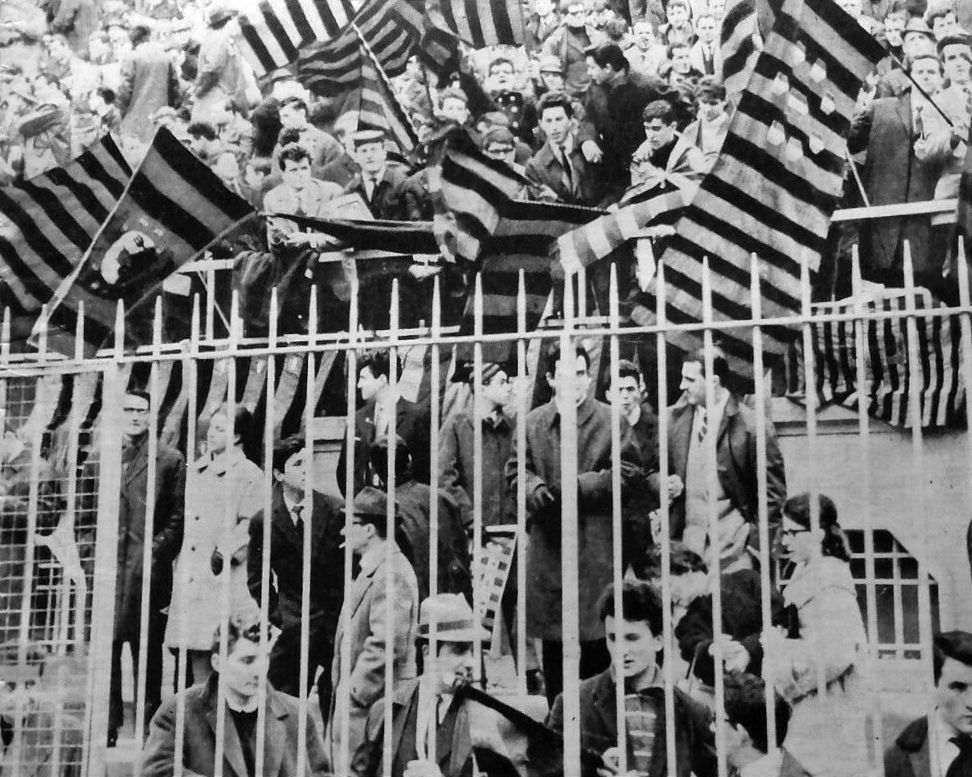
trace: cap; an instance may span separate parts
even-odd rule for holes
[[[367,486],[360,491],[355,497],[353,503],[353,514],[358,515],[366,515],[387,516],[387,494],[383,491],[371,486]]]
[[[438,594],[424,600],[420,607],[418,630],[418,637],[430,638],[432,621],[436,624],[436,642],[457,642],[464,643],[489,641],[491,635],[480,623],[476,623],[472,609],[464,597],[459,594]]]
[[[208,16],[208,22],[210,26],[217,25],[228,21],[236,16],[238,12],[234,9],[227,6],[216,6],[210,9]]]
[[[912,17],[907,23],[905,29],[902,34],[902,37],[906,36],[910,33],[916,33],[924,35],[934,40],[934,33],[924,20],[923,18],[917,17]]]
[[[561,73],[563,72],[563,68],[561,60],[556,55],[546,55],[539,58],[539,72],[552,72]]]
[[[383,143],[385,139],[384,133],[380,130],[360,130],[352,134],[353,141],[356,148],[365,145],[372,143]]]

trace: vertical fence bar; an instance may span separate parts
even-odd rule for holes
[[[517,482],[519,486],[516,490],[516,518],[517,522],[516,545],[517,570],[516,613],[517,630],[516,635],[517,690],[521,694],[526,694],[527,617],[525,587],[526,583],[526,491],[524,485],[526,477],[526,418],[528,411],[528,391],[530,384],[527,378],[526,303],[525,272],[519,269],[516,304],[517,318],[517,349],[516,440]]]
[[[972,311],[972,300],[970,300],[969,272],[967,261],[967,241],[965,237],[960,237],[958,243],[957,272],[960,306],[963,310],[959,317],[961,337],[962,358],[960,359],[961,375],[966,395],[965,405],[967,429],[972,431],[972,404],[969,400],[969,392],[972,392]],[[967,450],[967,463],[970,469],[968,481],[970,492],[967,498],[972,502],[972,433],[967,433],[965,437]]]
[[[872,495],[872,481],[869,467],[865,466],[861,487],[864,497],[863,518],[862,516],[865,571],[865,597],[867,613],[868,653],[868,675],[871,680],[872,722],[872,757],[880,775],[884,775],[882,720],[880,694],[876,680],[877,674],[879,633],[876,588],[876,575],[873,514],[871,509]],[[862,461],[867,462],[871,461],[870,430],[868,411],[868,389],[866,355],[867,351],[866,322],[862,296],[862,283],[858,245],[852,246],[852,292],[854,301],[855,357],[859,454]]]
[[[579,605],[578,590],[579,554],[577,504],[575,499],[562,499],[562,622],[564,733],[564,769],[579,771],[581,754],[580,705],[579,687],[580,659]],[[578,469],[577,409],[572,397],[576,380],[573,336],[575,325],[572,282],[569,277],[564,285],[565,293],[564,306],[565,312],[564,325],[560,335],[560,375],[556,388],[560,417],[560,448],[561,487],[569,493],[577,481]]]
[[[483,501],[482,497],[483,481],[483,465],[482,461],[483,441],[483,385],[482,381],[483,363],[482,339],[483,333],[483,309],[482,272],[475,275],[474,298],[474,329],[475,339],[473,347],[473,450],[474,456],[473,479],[473,567],[476,571],[474,575],[473,602],[474,622],[481,625],[484,611],[483,590],[485,580],[480,578],[484,565],[483,542]],[[482,643],[477,639],[473,644],[473,660],[477,673],[481,673],[483,665],[483,656]]]
[[[716,496],[720,488],[717,464],[717,443],[719,428],[714,424],[713,412],[716,406],[716,396],[714,382],[714,362],[713,315],[711,277],[708,258],[704,256],[702,270],[702,296],[704,329],[703,333],[705,390],[705,399],[708,422],[707,433],[703,442],[705,447],[703,454],[706,465],[707,510],[709,517],[709,539],[711,554],[708,560],[713,581],[712,596],[712,614],[713,654],[715,689],[715,735],[718,775],[724,777],[728,775],[724,699],[724,668],[721,648],[722,622],[721,557]],[[722,386],[722,391],[727,391],[729,387]]]
[[[922,363],[919,354],[917,315],[913,265],[910,243],[906,240],[904,244],[904,276],[906,295],[906,328],[908,344],[908,406],[907,415],[911,417],[912,447],[912,472],[922,472],[923,450],[923,436],[920,392],[923,385]],[[917,554],[919,638],[923,675],[931,683],[928,687],[934,687],[933,654],[933,634],[929,579],[929,548],[926,521],[920,521],[920,535]],[[941,774],[938,727],[928,725],[928,744],[932,774]],[[915,516],[922,515],[922,488],[915,488],[913,492],[910,506]],[[935,720],[936,704],[930,695],[927,703],[928,721]]]
[[[628,424],[627,420],[621,418],[619,384],[620,343],[618,334],[612,334],[609,339],[610,357],[609,375],[611,420],[611,453],[612,469],[611,476],[612,498],[612,557],[614,600],[614,618],[616,625],[624,622],[622,590],[624,571],[622,564],[622,535],[623,529],[621,481],[621,423]],[[618,772],[624,775],[628,770],[624,682],[622,677],[617,677],[615,700],[617,721]],[[609,327],[616,332],[620,327],[619,296],[616,264],[612,263],[610,268],[609,289]],[[623,664],[621,652],[624,648],[616,642],[615,647],[616,655],[612,656],[612,663],[620,669]]]
[[[765,415],[767,398],[765,382],[762,329],[760,323],[762,316],[759,259],[754,252],[751,256],[751,305],[754,324],[752,332],[753,345],[755,393],[756,472],[757,476],[757,517],[759,542],[760,592],[762,631],[765,632],[773,628],[771,599],[772,587],[770,572],[771,558],[770,554],[772,538],[769,533],[768,517],[766,419]],[[777,749],[777,735],[775,711],[775,690],[771,684],[766,684],[765,693],[768,753],[775,753]]]
[[[439,453],[438,438],[439,422],[439,382],[440,376],[438,339],[441,335],[441,302],[439,276],[433,278],[432,319],[432,330],[433,344],[431,349],[432,359],[430,366],[431,378],[430,415],[430,500],[429,579],[429,594],[432,598],[438,594],[439,536]],[[429,635],[430,655],[434,658],[436,654],[438,623],[437,613],[433,612],[430,621]],[[433,761],[437,752],[438,725],[431,725],[429,729],[427,752]],[[422,671],[429,671],[426,666]]]

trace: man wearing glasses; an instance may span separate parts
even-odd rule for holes
[[[172,584],[172,563],[180,548],[182,539],[185,481],[185,465],[183,455],[174,448],[161,444],[157,445],[153,484],[149,482],[149,450],[150,396],[145,390],[128,389],[124,399],[122,427],[121,484],[118,521],[118,547],[109,708],[108,746],[114,746],[124,719],[121,685],[121,657],[125,643],[129,643],[136,672],[136,699],[138,680],[140,630],[143,596],[147,596],[148,618],[147,653],[143,674],[145,686],[145,722],[149,721],[161,702],[162,644],[167,617],[161,611],[169,606]],[[144,541],[149,529],[152,536],[152,562],[149,570],[143,570]],[[154,511],[148,512],[148,488],[154,486]],[[143,585],[144,573],[150,574],[147,584]]]

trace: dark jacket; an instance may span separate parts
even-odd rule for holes
[[[886,749],[884,756],[884,765],[885,777],[930,777],[931,772],[928,739],[928,716],[922,716],[909,724],[890,747]]]
[[[560,201],[571,204],[596,205],[601,199],[603,188],[601,184],[603,174],[600,165],[587,162],[580,149],[577,139],[569,155],[571,162],[573,181],[573,189],[569,191],[564,182],[564,167],[559,154],[555,155],[549,143],[544,143],[526,164],[526,176],[538,186],[546,186],[556,193]]]
[[[213,674],[207,683],[195,685],[164,703],[153,717],[144,750],[142,773],[145,777],[169,777],[175,773],[174,763],[180,757],[175,751],[177,707],[184,704],[185,714],[184,739],[181,758],[185,774],[206,777],[216,774],[217,688],[218,674]],[[308,777],[329,773],[329,767],[320,733],[316,729],[312,716],[306,716],[306,771],[303,776],[297,771],[299,710],[297,699],[274,690],[268,683],[265,722],[265,744],[263,768],[256,770],[266,777]],[[226,777],[247,777],[248,773],[239,737],[231,715],[227,712],[224,718],[224,760],[222,774]]]
[[[358,173],[345,187],[346,193],[358,193],[367,205],[376,219],[399,219],[400,201],[400,191],[406,180],[409,172],[402,166],[389,162],[375,186],[372,192],[372,197],[368,197],[363,179],[363,173]]]
[[[712,746],[713,736],[709,729],[713,717],[710,710],[677,688],[674,688],[675,734],[677,777],[688,777],[692,772],[698,777],[712,777],[717,773],[716,760]],[[593,677],[582,681],[580,685],[580,724],[582,748],[601,753],[617,745],[616,683],[609,669]],[[642,693],[657,698],[658,710],[649,777],[667,777],[666,747],[667,741],[663,688],[650,688]],[[563,733],[564,704],[562,695],[558,695],[548,717],[547,726]]]
[[[754,570],[741,570],[721,576],[722,633],[741,643],[751,657],[747,672],[760,676],[763,651],[760,639],[762,626],[760,573]],[[682,658],[694,667],[694,675],[709,686],[714,684],[714,661],[708,650],[713,640],[712,595],[705,595],[692,601],[676,627],[675,634]],[[771,591],[771,625],[780,625],[784,619],[783,597],[774,586]]]

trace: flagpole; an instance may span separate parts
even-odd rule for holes
[[[926,100],[930,103],[946,122],[950,128],[955,129],[954,123],[944,111],[920,85],[912,76],[895,54],[888,49],[885,49],[890,57],[912,83],[913,87],[917,89]]]
[[[354,19],[352,19],[350,25],[377,71],[385,86],[392,96],[402,113],[416,140],[418,139],[418,131],[413,122],[411,117],[402,104],[383,67],[370,46]]]

